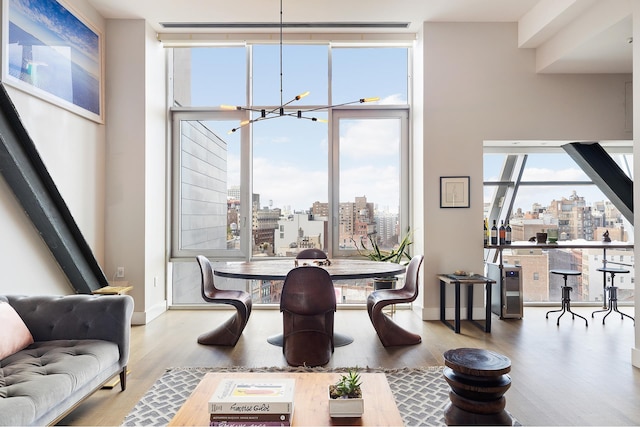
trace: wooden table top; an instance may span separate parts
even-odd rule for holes
[[[265,378],[284,377],[296,379],[293,417],[291,425],[296,426],[364,425],[374,426],[404,426],[403,421],[395,403],[394,398],[384,373],[361,373],[365,410],[362,418],[333,418],[329,417],[328,400],[328,386],[339,379],[341,373],[256,373],[246,372],[230,373],[208,373],[199,384],[171,421],[168,426],[209,426],[208,401],[221,379],[232,376],[240,378],[253,378],[260,376]]]
[[[446,366],[458,372],[474,376],[495,376],[504,374],[510,372],[511,362],[509,358],[501,354],[489,350],[477,348],[459,348],[446,351],[443,355]]]
[[[284,280],[288,272],[295,267],[295,259],[286,259],[282,260],[266,260],[262,261],[215,263],[213,265],[215,275],[230,278],[261,280]],[[333,280],[355,279],[377,277],[387,277],[399,275],[405,272],[405,266],[400,264],[365,260],[339,259],[332,259],[330,266],[319,266],[328,271]],[[299,265],[306,261],[311,264],[314,260],[298,260]]]

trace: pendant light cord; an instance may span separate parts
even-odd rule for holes
[[[280,47],[279,45],[280,51],[280,105],[283,105],[283,5],[282,7],[283,0],[280,0]]]

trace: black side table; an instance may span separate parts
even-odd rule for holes
[[[491,333],[491,287],[496,281],[477,274],[470,276],[463,276],[451,274],[442,274],[438,276],[440,283],[440,321],[456,332],[460,334],[460,306],[461,304],[460,285],[467,285],[467,319],[485,332]],[[473,289],[475,284],[485,284],[485,321],[483,325],[473,319]],[[446,320],[446,284],[453,284],[455,288],[454,305],[454,324]]]

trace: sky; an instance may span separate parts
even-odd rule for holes
[[[50,46],[69,46],[72,51],[72,60],[97,78],[100,74],[99,39],[97,34],[59,3],[55,0],[11,0],[9,6],[9,19],[17,24],[23,29]]]
[[[327,202],[329,124],[286,117],[252,123],[253,141],[253,192],[261,195],[261,205],[301,211],[309,209],[315,201]],[[366,196],[368,201],[376,203],[379,209],[397,212],[399,200],[398,120],[348,120],[340,122],[340,202],[353,201],[356,196]],[[278,44],[253,46],[254,68],[253,76],[255,104],[279,105],[281,97],[285,103],[307,90],[311,94],[292,105],[327,105],[328,49],[326,45],[284,45],[282,56],[282,87],[280,80],[280,50]],[[379,104],[407,104],[407,50],[395,48],[379,49],[334,48],[331,52],[333,104],[351,101],[366,97],[381,97]],[[197,106],[246,105],[246,51],[244,47],[230,47],[221,49],[192,48],[192,105]],[[545,181],[589,180],[567,154],[531,154],[522,180]],[[546,205],[554,199],[569,198],[574,190],[589,203],[607,199],[595,186],[575,186],[562,187],[520,187],[514,208],[529,212],[534,203]],[[239,131],[229,136],[228,131],[238,123],[212,122],[210,127],[229,144],[229,186],[239,185]],[[484,180],[497,180],[504,155],[484,155]],[[327,114],[319,112],[307,115],[325,119]],[[485,203],[492,195],[492,189],[485,189]]]
[[[563,153],[551,154],[529,154],[522,178],[522,182],[529,181],[591,181],[588,177],[568,155]],[[594,185],[569,185],[565,186],[539,186],[531,187],[523,186],[519,188],[513,212],[520,208],[525,212],[531,211],[533,203],[538,203],[545,207],[553,200],[559,200],[563,197],[570,198],[574,190],[578,196],[584,197],[587,205],[597,201],[607,200],[603,193]],[[495,181],[499,179],[499,175],[505,155],[493,154],[485,154],[484,159],[484,181]],[[484,192],[484,202],[491,201],[493,189],[487,187]],[[632,171],[633,164],[628,165]]]
[[[328,156],[329,124],[287,116],[253,123],[253,167],[254,173],[253,192],[260,195],[262,206],[289,208],[293,211],[308,210],[315,201],[328,202]],[[350,119],[340,123],[340,200],[353,202],[356,196],[366,196],[368,201],[376,203],[380,209],[398,213],[399,197],[399,119],[356,120]],[[332,54],[334,91],[341,94],[334,97],[333,104],[357,100],[361,98],[380,97],[378,104],[407,104],[407,49],[383,49],[382,57],[371,55],[372,49],[335,49]],[[244,105],[245,58],[246,54],[243,48],[224,48],[220,57],[214,58],[204,49],[192,49],[192,104],[197,106]],[[327,106],[328,46],[284,46],[283,50],[283,97],[284,103],[306,90],[311,93],[295,105]],[[278,45],[254,46],[254,66],[255,104],[271,102],[280,105],[280,66]],[[239,132],[228,135],[228,130],[238,125],[228,122],[208,122],[208,126],[229,144],[229,186],[239,185]],[[327,113],[315,112],[305,116],[327,119]],[[365,70],[355,80],[353,69]]]

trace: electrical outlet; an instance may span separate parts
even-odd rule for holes
[[[116,277],[119,278],[124,278],[125,274],[125,272],[124,267],[117,267]]]

